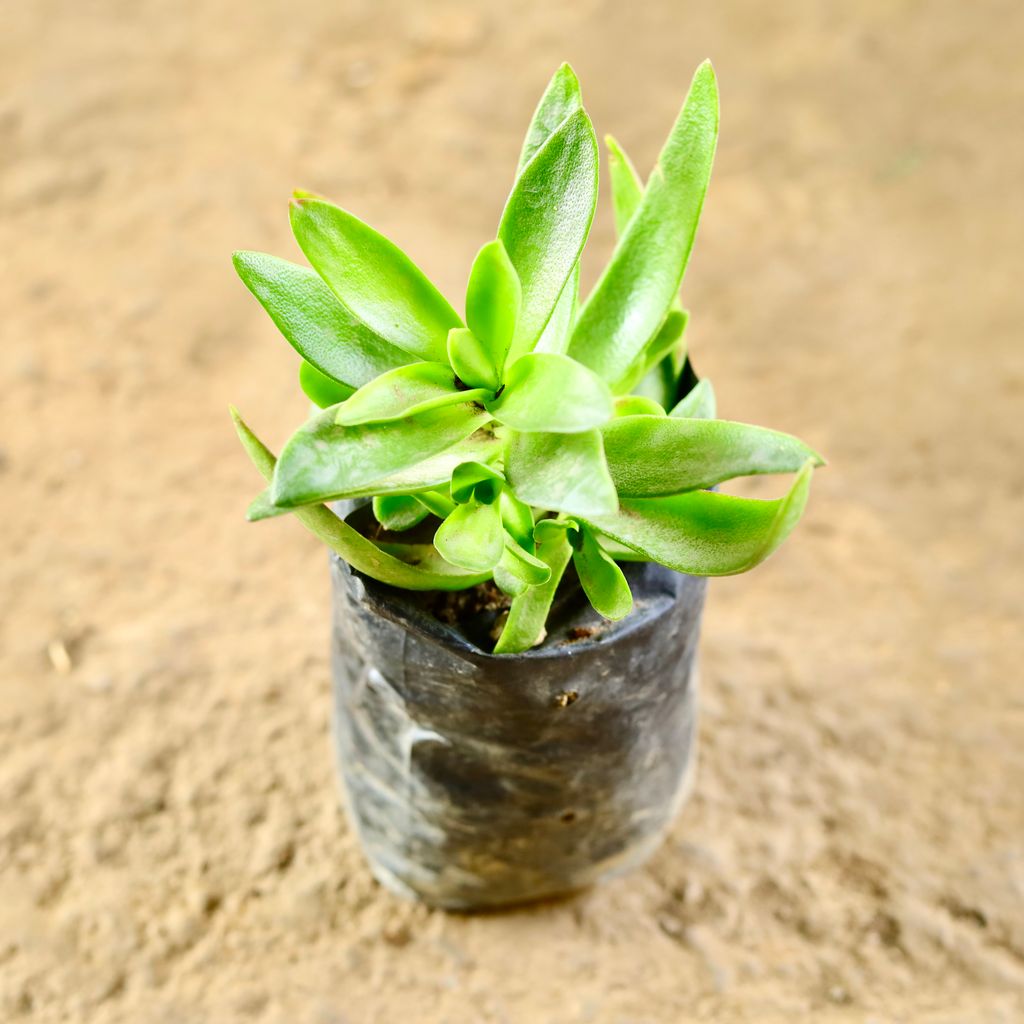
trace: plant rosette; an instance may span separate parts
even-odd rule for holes
[[[310,192],[294,193],[291,226],[310,268],[257,252],[235,253],[236,271],[301,357],[298,383],[317,409],[274,456],[232,409],[239,438],[268,485],[248,509],[250,521],[292,514],[333,551],[335,731],[350,808],[375,872],[388,886],[438,905],[465,908],[500,905],[576,889],[643,860],[667,827],[687,785],[694,741],[694,662],[706,577],[742,573],[763,561],[787,538],[803,512],[818,454],[787,433],[717,418],[714,388],[694,374],[679,295],[709,181],[718,132],[718,89],[710,63],[697,68],[687,99],[645,184],[616,140],[606,139],[618,244],[585,303],[579,301],[579,267],[598,197],[598,144],[573,71],[565,64],[555,73],[532,119],[498,230],[472,261],[462,318],[403,250],[350,213]],[[786,494],[768,501],[720,493],[716,485],[742,476],[793,473]]]

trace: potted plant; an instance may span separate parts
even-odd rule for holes
[[[435,905],[462,909],[494,906],[567,892],[634,865],[655,847],[686,791],[694,747],[695,655],[706,577],[747,571],[772,553],[792,530],[804,507],[817,454],[791,435],[716,418],[712,384],[695,376],[684,339],[688,315],[677,300],[709,179],[718,130],[717,86],[710,64],[699,67],[679,116],[645,185],[616,141],[607,140],[618,245],[587,300],[578,304],[580,257],[595,213],[599,148],[572,69],[564,64],[554,75],[532,120],[496,237],[481,248],[469,272],[463,319],[399,247],[348,212],[311,193],[297,192],[290,207],[293,232],[312,269],[254,252],[235,253],[236,270],[301,357],[299,383],[318,409],[289,439],[276,459],[233,410],[238,436],[268,485],[247,511],[251,521],[290,512],[333,551],[335,738],[350,811],[374,871],[383,883]],[[715,486],[736,476],[794,472],[789,492],[775,501],[719,494]]]

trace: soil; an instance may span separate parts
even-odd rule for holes
[[[431,595],[430,612],[437,620],[448,625],[459,625],[462,633],[472,628],[471,623],[482,615],[489,615],[492,623],[498,612],[510,608],[511,598],[500,590],[491,580],[464,591],[441,592]]]
[[[0,38],[0,324],[0,518],[0,1020],[9,1021],[319,1024],[482,1022],[664,1024],[691,1021],[1009,1022],[1024,1019],[1024,711],[1020,609],[1024,510],[1020,254],[1024,7],[1012,1],[811,3],[453,3],[41,0],[6,6]],[[698,372],[715,381],[722,415],[792,431],[827,454],[805,521],[781,551],[751,575],[712,583],[703,642],[701,764],[695,792],[661,850],[642,871],[560,903],[476,918],[445,915],[399,901],[373,884],[337,803],[328,734],[328,579],[322,547],[287,519],[247,525],[242,514],[261,484],[234,439],[225,406],[232,400],[275,448],[304,413],[293,355],[231,272],[229,251],[249,247],[291,256],[285,200],[296,185],[334,196],[404,245],[456,302],[477,246],[493,236],[527,119],[547,77],[562,58],[574,62],[599,132],[614,131],[641,167],[650,167],[697,62],[710,54],[722,82],[724,135],[685,293]],[[604,195],[592,251],[608,254],[613,230]],[[757,481],[745,493],[773,495],[782,481]]]

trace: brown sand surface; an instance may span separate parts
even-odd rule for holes
[[[1018,1],[820,3],[422,3],[256,0],[10,0],[0,18],[0,791],[0,1020],[158,1024],[462,1024],[674,1024],[685,1021],[1010,1022],[1024,1020],[1024,707],[1021,611],[1024,147],[1024,10]],[[456,301],[475,248],[494,232],[526,122],[547,77],[562,58],[574,62],[599,133],[611,131],[649,168],[699,59],[712,56],[723,88],[723,134],[706,214],[685,289],[697,367],[716,382],[722,414],[795,432],[829,455],[804,523],[784,550],[751,575],[713,583],[703,642],[702,760],[696,792],[661,850],[642,871],[571,900],[503,915],[458,918],[398,901],[372,882],[337,804],[328,739],[327,576],[324,551],[293,522],[245,525],[241,513],[259,484],[233,438],[225,407],[232,400],[275,446],[304,415],[293,355],[232,274],[229,251],[251,247],[292,256],[285,199],[296,185],[335,197],[403,244]],[[612,227],[604,195],[592,252],[609,252]]]

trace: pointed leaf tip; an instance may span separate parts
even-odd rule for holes
[[[568,352],[610,382],[620,380],[661,324],[676,298],[692,248],[712,166],[718,131],[718,98],[710,68],[699,68],[639,203],[608,264],[582,310],[574,329]]]
[[[607,462],[618,493],[623,497],[647,497],[664,496],[711,487],[732,478],[754,475],[797,472],[809,461],[816,463],[820,456],[798,439],[788,434],[746,424],[720,420],[641,415],[635,415],[614,420],[604,428],[603,439]]]
[[[294,201],[291,208],[292,229],[297,241],[310,263],[346,308],[368,327],[390,343],[421,359],[442,361],[446,359],[446,342],[449,329],[462,325],[461,319],[413,260],[395,243],[346,210],[321,199]]]
[[[547,135],[522,168],[503,211],[498,233],[518,276],[521,289],[521,303],[508,364],[533,349],[551,317],[561,293],[580,256],[590,230],[597,198],[598,178],[598,144],[589,118],[581,106],[577,106]]]
[[[488,578],[489,573],[468,573],[453,566],[437,556],[432,546],[396,544],[379,545],[365,537],[323,505],[296,509],[293,514],[303,525],[358,571],[391,585],[412,590],[459,590],[478,584]],[[264,479],[271,479],[275,465],[274,456],[239,418],[239,436]],[[259,501],[269,511],[270,501]]]

